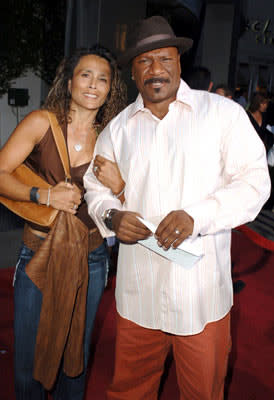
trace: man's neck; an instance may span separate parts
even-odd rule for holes
[[[170,99],[157,103],[152,103],[150,102],[148,103],[144,101],[144,106],[150,110],[153,115],[160,119],[163,119],[168,112],[170,103],[174,101],[175,99],[172,100]]]

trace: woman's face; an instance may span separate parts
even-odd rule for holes
[[[263,113],[266,112],[267,106],[268,106],[268,102],[269,101],[265,100],[261,103],[260,104],[259,111]]]
[[[68,88],[71,94],[71,107],[73,108],[78,107],[90,110],[98,110],[105,102],[111,87],[111,68],[107,60],[96,55],[86,55],[80,59],[74,70],[72,79],[68,82]]]

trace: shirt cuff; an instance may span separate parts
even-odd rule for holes
[[[209,213],[205,213],[205,208],[200,206],[202,205],[200,204],[196,204],[198,205],[195,205],[184,208],[184,211],[192,217],[194,221],[193,231],[191,236],[192,238],[196,238],[198,236],[203,234],[204,231],[205,233],[209,223],[209,218],[206,217],[210,214]]]
[[[89,214],[94,220],[94,221],[98,228],[101,234],[104,238],[110,237],[115,235],[115,233],[109,230],[104,223],[102,219],[103,213],[104,215],[105,210],[110,209],[116,209],[120,211],[122,210],[122,206],[119,200],[114,199],[112,200],[105,200],[94,210],[91,209],[92,205],[88,206],[88,210]]]

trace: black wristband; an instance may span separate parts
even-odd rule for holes
[[[40,196],[38,192],[39,188],[37,187],[32,187],[30,191],[30,201],[34,202],[38,204],[39,204],[39,200]]]

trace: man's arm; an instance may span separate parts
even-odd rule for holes
[[[268,171],[265,149],[263,144],[250,122],[246,113],[242,108],[237,106],[233,120],[230,126],[223,130],[222,138],[221,157],[221,161],[223,165],[223,171],[224,183],[222,187],[218,189],[203,200],[189,206],[184,209],[194,220],[194,226],[192,236],[212,234],[222,230],[231,229],[254,219],[257,215],[268,198],[270,193],[271,184]]]
[[[186,207],[182,210],[175,210],[169,213],[161,222],[156,231],[156,235],[159,245],[166,249],[171,246],[176,248],[189,236],[213,234],[219,231],[227,230],[248,222],[254,219],[269,196],[270,190],[270,182],[264,146],[250,122],[245,112],[241,107],[237,107],[232,124],[223,132],[223,139],[221,151],[221,160],[223,168],[224,185],[204,199]]]
[[[98,227],[103,237],[113,236],[113,231],[120,240],[126,243],[135,243],[139,240],[147,238],[152,233],[136,218],[141,214],[127,211],[122,211],[122,205],[119,199],[113,195],[112,191],[99,182],[93,172],[93,161],[84,176],[84,185],[86,190],[85,199],[87,203],[89,215],[90,215]],[[109,124],[100,135],[97,141],[94,152],[94,157],[98,154],[116,163],[111,137],[110,127]],[[116,211],[112,215],[113,219],[111,229],[108,229],[103,221],[103,216],[108,209],[113,209]]]
[[[113,194],[110,189],[99,182],[93,172],[93,160],[85,173],[83,180],[86,191],[85,196],[84,196],[88,206],[88,211],[101,233],[103,237],[113,236],[113,233],[104,225],[102,218],[103,213],[107,209],[113,208],[118,210],[122,210],[122,204]],[[97,140],[94,151],[94,157],[99,154],[114,162],[115,160],[111,138],[109,124],[100,134]]]

